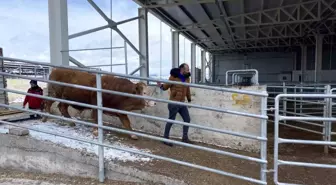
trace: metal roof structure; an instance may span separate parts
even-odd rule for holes
[[[141,6],[148,8],[150,12],[189,39],[197,44],[204,49],[212,53],[221,52],[240,52],[273,50],[278,48],[282,49],[300,46],[300,44],[315,45],[315,34],[320,34],[327,35],[324,39],[325,43],[329,44],[334,41],[335,27],[335,18],[336,0],[133,0]]]

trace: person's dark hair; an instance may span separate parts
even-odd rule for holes
[[[35,80],[31,80],[30,83],[33,84],[37,85],[37,81]]]
[[[187,63],[184,63],[180,65],[179,68],[180,69],[184,68],[186,64]]]

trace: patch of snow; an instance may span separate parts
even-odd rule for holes
[[[25,99],[21,97],[19,98],[18,98],[10,102],[11,103],[22,103],[24,100]]]
[[[77,124],[76,127],[61,126],[53,122],[46,122],[44,123],[39,120],[30,120],[28,121],[20,122],[20,125],[53,133],[57,134],[61,134],[74,137],[83,139],[90,140],[98,141],[96,137],[92,135],[92,128]],[[81,150],[98,155],[98,146],[93,144],[88,143],[74,140],[49,134],[34,131],[30,130],[30,136],[34,138],[39,140],[48,141],[68,147],[75,149]],[[104,158],[108,160],[112,160],[131,161],[148,162],[152,160],[152,158],[147,157],[123,151],[110,148],[104,147]],[[129,146],[124,144],[119,141],[112,141],[113,143],[105,139],[104,144],[108,144],[116,147],[130,149],[143,152],[150,153],[150,150],[139,149],[133,146]],[[0,125],[0,132],[8,130],[12,126],[4,125]]]

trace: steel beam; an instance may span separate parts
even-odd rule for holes
[[[202,67],[201,72],[201,82],[204,83],[206,82],[206,64],[207,66],[206,62],[207,64],[206,59],[206,53],[203,49],[201,52],[201,69]]]
[[[67,0],[48,0],[49,27],[50,53],[50,60],[52,64],[59,65],[64,65],[68,66],[69,64],[69,53],[67,52],[60,52],[63,50],[68,50],[69,48],[68,29],[68,17],[67,4]]]
[[[305,78],[307,66],[307,45],[301,45],[301,82],[305,82]]]
[[[195,80],[196,76],[196,45],[195,43],[191,43],[191,83],[196,83],[196,78]]]
[[[88,30],[73,34],[69,35],[69,39],[71,39],[82,36],[88,34],[93,33],[98,31],[103,30],[110,27],[109,25],[104,25],[106,26],[102,26]]]
[[[148,47],[148,13],[147,9],[143,8],[139,8],[138,13],[140,18],[139,21],[139,48],[140,56],[144,56],[143,57],[139,57],[140,65],[143,66],[140,70],[140,76],[143,77],[149,77],[149,72]]]
[[[322,61],[323,55],[322,57],[323,40],[323,35],[318,34],[315,38],[316,38],[315,53],[315,69],[314,82],[316,83],[321,81],[321,80],[322,72],[321,74],[322,68]]]
[[[135,17],[121,21],[120,21],[116,23],[116,26],[119,25],[133,21],[139,19],[143,17],[139,16],[137,17]]]
[[[132,71],[129,75],[133,75],[140,70],[142,70],[140,69],[144,67],[141,65],[139,67]]]
[[[197,4],[206,3],[213,3],[216,1],[214,0],[194,0],[179,2],[174,1],[176,0],[147,0],[145,4],[143,4],[144,9],[145,8],[149,8],[151,9],[156,8],[171,7],[185,5]],[[219,0],[222,1],[229,1],[227,0]]]
[[[79,67],[83,68],[87,67],[85,65],[78,61],[74,58],[70,56],[69,57],[70,62],[71,62]]]
[[[177,68],[179,65],[179,32],[173,31],[171,35],[172,35],[172,68]]]

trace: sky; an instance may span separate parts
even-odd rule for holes
[[[2,47],[5,55],[3,56],[44,62],[50,62],[49,41],[48,0],[0,0],[0,47]],[[149,45],[149,70],[151,76],[158,76],[161,74],[163,78],[167,77],[171,68],[171,28],[162,22],[162,34],[160,34],[160,27],[161,21],[149,13],[148,17]],[[99,15],[87,1],[83,0],[68,0],[68,19],[69,35],[97,27],[106,25],[106,21]],[[93,33],[69,40],[69,49],[76,49],[111,47],[111,32],[109,28],[101,31]],[[70,55],[85,65],[98,65],[111,63],[111,50],[97,50],[93,51],[70,52]],[[131,0],[112,0],[112,20],[119,21],[138,16],[138,10],[139,6]],[[117,26],[138,49],[138,20]],[[190,64],[190,46],[191,42],[180,34],[180,63],[185,62]],[[127,45],[127,51],[128,71],[131,72],[139,66],[139,58],[132,48]],[[125,53],[124,49],[116,49],[112,51],[112,63],[115,64],[125,63]],[[109,18],[111,11],[110,0],[93,0]],[[112,33],[112,47],[124,46],[124,41],[114,30]],[[113,66],[112,72],[125,73],[125,66]],[[197,45],[196,50],[196,66],[200,67],[200,49]],[[103,70],[110,71],[110,67],[104,67]],[[160,43],[162,43],[162,51],[160,48]]]

